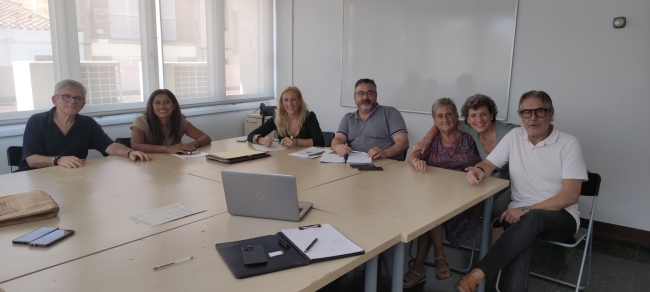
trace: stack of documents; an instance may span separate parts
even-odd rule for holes
[[[311,159],[314,158],[319,157],[327,150],[320,148],[314,147],[310,147],[308,148],[297,152],[291,153],[289,155],[298,157]]]
[[[344,157],[339,155],[332,151],[333,152],[327,152],[322,155],[319,162],[328,163],[337,163],[360,164],[367,164],[372,163],[372,158],[368,156],[368,154],[364,152],[353,152],[348,155],[347,162]]]

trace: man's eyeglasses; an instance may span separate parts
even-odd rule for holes
[[[364,97],[366,96],[371,97],[376,95],[376,92],[374,91],[360,91],[356,92],[356,95],[360,97]]]
[[[542,118],[546,116],[546,114],[551,110],[543,108],[542,108],[539,108],[535,109],[531,109],[523,110],[519,111],[519,112],[523,118],[527,119],[532,117],[533,112],[534,112],[536,117],[538,118]]]
[[[58,95],[62,98],[61,99],[67,102],[74,100],[77,103],[81,103],[85,102],[85,98],[84,98],[80,96],[74,96],[67,94]]]

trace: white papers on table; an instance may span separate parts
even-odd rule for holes
[[[311,260],[328,258],[357,253],[362,253],[364,250],[355,244],[329,224],[323,224],[319,227],[312,227],[300,229],[300,228],[282,230],[282,233],[298,248],[304,252],[307,247],[312,243],[315,238],[318,239],[309,250],[305,253]]]
[[[320,157],[326,150],[322,148],[313,147],[309,147],[309,148],[299,151],[291,153],[289,155],[298,157],[311,159],[313,158]]]
[[[198,209],[184,204],[185,203],[177,203],[172,205],[148,211],[144,213],[130,217],[129,218],[137,223],[149,226],[151,227],[189,216],[206,211],[207,210],[202,209]]]
[[[274,142],[270,145],[272,146],[266,146],[258,144],[253,144],[253,146],[256,150],[261,151],[273,151],[286,150],[287,148],[283,146],[276,142]]]
[[[200,157],[204,157],[209,154],[208,153],[201,151],[197,154],[191,154],[193,155],[184,154],[178,154],[172,153],[172,155],[183,159],[192,158]]]
[[[328,163],[337,163],[360,164],[365,164],[372,163],[372,158],[368,156],[368,154],[364,152],[354,152],[349,154],[348,157],[347,162],[345,162],[344,157],[339,155],[332,151],[333,152],[327,152],[322,155],[319,162]]]

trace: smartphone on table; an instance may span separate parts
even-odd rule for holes
[[[251,266],[255,265],[266,264],[267,260],[262,244],[254,244],[252,245],[243,245],[241,248],[243,260],[245,266]]]
[[[29,242],[29,246],[34,247],[49,247],[62,240],[73,235],[76,232],[73,230],[58,229],[41,237],[33,241]]]
[[[28,233],[12,241],[13,244],[28,244],[33,241],[50,233],[58,229],[59,228],[53,227],[41,227]]]

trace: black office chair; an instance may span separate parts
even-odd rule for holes
[[[322,132],[324,140],[324,147],[331,147],[331,144],[333,139],[335,135],[335,133],[333,132]]]
[[[600,175],[596,173],[588,173],[588,182],[583,182],[580,197],[593,197],[593,199],[588,226],[587,228],[580,227],[577,233],[570,239],[563,242],[549,241],[537,239],[551,244],[568,248],[576,248],[584,239],[585,243],[584,251],[582,253],[582,258],[577,280],[575,284],[532,272],[530,272],[530,275],[569,287],[575,288],[576,292],[586,289],[588,287],[590,278],[591,258],[594,214],[601,181]],[[586,278],[587,280],[585,286],[580,286],[586,262]],[[498,290],[499,283],[501,272],[499,272],[496,285],[497,292]]]
[[[13,167],[18,167],[21,161],[22,157],[22,146],[11,146],[7,148],[7,158],[8,164],[10,167],[10,172],[14,173]]]
[[[131,148],[131,138],[116,138],[115,142],[127,146],[125,147]]]

